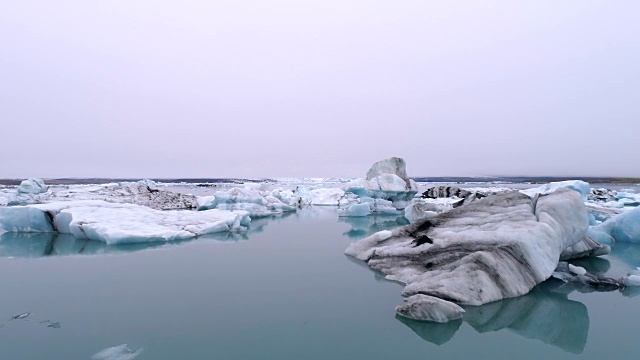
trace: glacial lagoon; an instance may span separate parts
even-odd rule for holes
[[[106,246],[102,243],[49,234],[2,234],[0,240],[0,287],[4,290],[0,302],[0,347],[3,359],[89,359],[103,350],[126,343],[135,359],[401,359],[422,358],[441,359],[488,358],[497,359],[634,358],[638,347],[634,340],[640,318],[638,293],[631,290],[596,293],[554,280],[547,281],[525,296],[467,308],[463,320],[442,324],[414,321],[398,317],[392,309],[401,301],[401,285],[384,279],[362,263],[343,254],[347,245],[376,231],[393,228],[406,223],[399,217],[338,218],[336,208],[315,206],[279,217],[254,220],[247,234],[227,234],[203,237],[178,243]],[[589,271],[618,277],[640,265],[640,245],[617,244],[610,255],[575,262]]]

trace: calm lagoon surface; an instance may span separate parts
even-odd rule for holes
[[[471,358],[504,359],[635,359],[640,348],[636,340],[640,314],[640,299],[632,290],[599,293],[571,287],[551,279],[525,296],[467,309],[464,320],[445,324],[410,321],[396,316],[393,308],[402,301],[400,284],[387,281],[360,262],[344,256],[344,250],[352,242],[374,232],[404,224],[399,218],[385,217],[338,219],[336,208],[310,207],[284,217],[255,220],[246,235],[222,235],[178,243],[108,247],[99,243],[52,235],[3,234],[0,239],[0,359],[89,359],[103,349],[126,343],[133,350],[144,349],[136,359],[459,359]],[[617,277],[640,265],[640,246],[618,244],[609,256],[577,262],[588,270]],[[26,319],[10,318],[28,312]]]

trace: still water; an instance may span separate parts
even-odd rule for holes
[[[2,235],[0,243],[0,359],[89,359],[103,349],[126,343],[133,350],[144,349],[136,359],[467,359],[566,359],[636,359],[640,346],[636,340],[640,314],[640,298],[632,292],[591,293],[549,280],[524,297],[468,308],[464,320],[441,325],[396,318],[393,308],[401,302],[401,285],[390,282],[343,254],[348,244],[373,232],[402,225],[402,220],[391,217],[339,219],[334,208],[313,207],[281,218],[256,220],[246,235],[207,237],[181,243],[108,247],[102,244],[49,235]],[[578,263],[591,271],[619,276],[640,264],[640,246],[618,245],[610,256]],[[22,313],[31,313],[24,319],[10,319]]]

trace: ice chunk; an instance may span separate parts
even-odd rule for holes
[[[212,195],[210,196],[197,197],[198,210],[205,210],[214,209],[217,205],[217,200],[215,196]]]
[[[357,203],[359,204],[354,204],[345,209],[341,209],[339,212],[339,216],[348,217],[362,217],[367,216],[371,214],[371,208],[369,203]]]
[[[308,202],[310,205],[331,206],[338,206],[342,204],[346,203],[345,193],[343,190],[336,188],[321,188],[319,189],[315,189],[310,191],[308,197]]]
[[[591,189],[589,183],[579,180],[567,180],[569,181],[552,182],[536,188],[521,190],[521,192],[531,197],[535,196],[537,193],[542,195],[551,193],[561,188],[567,188],[575,191],[581,194],[583,200],[587,200],[587,197],[591,194]]]
[[[398,209],[404,209],[417,192],[417,185],[414,180],[408,178],[406,172],[406,166],[403,159],[395,157],[380,161],[374,164],[368,172],[366,178],[355,179],[349,182],[346,187],[346,192],[355,194],[361,197],[368,197],[393,201],[394,206]]]
[[[613,217],[601,224],[591,228],[589,232],[590,237],[599,243],[610,244],[616,241],[623,242],[640,243],[640,206]]]
[[[431,218],[439,214],[435,211],[429,209],[433,208],[425,203],[419,202],[415,202],[410,205],[404,209],[404,216],[410,223],[414,223],[423,220]]]
[[[561,280],[565,282],[584,287],[588,287],[596,290],[605,291],[610,291],[618,289],[622,286],[622,280],[616,280],[605,276],[592,274],[588,272],[584,268],[572,265],[565,262],[559,262],[557,267],[552,274],[554,278]]]
[[[462,307],[454,303],[436,297],[420,294],[416,294],[405,299],[405,303],[397,306],[396,309],[396,313],[404,317],[416,320],[429,321],[444,323],[453,320],[461,319],[465,311]]]
[[[640,286],[640,268],[636,268],[636,269],[631,271],[625,276],[621,279],[622,284],[625,286],[633,286],[635,287]]]
[[[366,175],[366,180],[371,180],[384,174],[394,174],[403,179],[407,180],[408,178],[406,170],[406,164],[403,158],[396,157],[391,157],[374,163],[368,171]]]
[[[97,360],[133,360],[141,354],[143,350],[142,348],[135,351],[128,348],[127,344],[120,345],[104,349],[105,350],[100,351],[92,356],[92,359]]]
[[[380,199],[375,199],[367,197],[358,198],[359,203],[349,205],[344,208],[339,210],[339,216],[366,216],[370,214],[383,215],[400,215],[402,212],[394,207],[391,201]]]
[[[264,217],[274,215],[280,215],[284,212],[295,211],[295,206],[284,203],[270,192],[263,188],[261,184],[251,184],[243,188],[235,187],[228,190],[223,190],[215,192],[214,196],[203,197],[198,199],[199,209],[203,210],[213,208],[221,210],[228,210],[232,211],[239,210],[247,211],[251,217]]]
[[[365,261],[373,269],[386,274],[386,278],[407,284],[402,294],[406,296],[424,294],[464,304],[476,305],[525,294],[553,274],[562,251],[583,239],[588,227],[587,213],[581,197],[577,192],[564,189],[560,189],[550,194],[541,196],[536,200],[517,192],[493,195],[409,226],[375,234],[348,246],[345,253]]]
[[[36,178],[30,178],[30,179],[22,181],[17,190],[18,194],[36,194],[43,193],[48,191],[48,187],[42,179]]]
[[[0,233],[5,232],[51,232],[55,231],[52,224],[50,215],[40,209],[28,207],[19,207],[0,207]]]
[[[199,212],[173,210],[161,211],[142,206],[130,204],[117,204],[94,200],[95,201],[74,201],[4,208],[0,209],[1,213],[9,216],[0,216],[2,222],[0,224],[4,230],[13,232],[54,231],[73,234],[77,238],[81,238],[102,241],[110,245],[114,244],[180,240],[211,233],[244,230],[251,220],[245,211],[208,210]]]
[[[564,250],[561,254],[560,259],[563,260],[575,259],[585,257],[606,255],[610,253],[611,249],[608,245],[598,243],[592,239],[588,236],[589,232],[588,232],[584,239],[577,243],[571,246]]]

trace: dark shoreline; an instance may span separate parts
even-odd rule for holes
[[[412,177],[416,182],[461,183],[523,183],[540,184],[557,181],[572,180],[582,180],[591,183],[636,184],[640,184],[640,178],[611,177],[529,177],[521,176],[523,177]],[[252,179],[230,178],[152,178],[151,180],[161,183],[208,183],[212,184],[219,183],[236,183],[238,184],[252,182],[277,182],[273,179]],[[51,185],[70,185],[93,184],[102,184],[114,182],[135,182],[143,179],[136,178],[56,178],[54,179],[44,179],[45,183]],[[0,185],[18,186],[23,179],[0,179]]]

